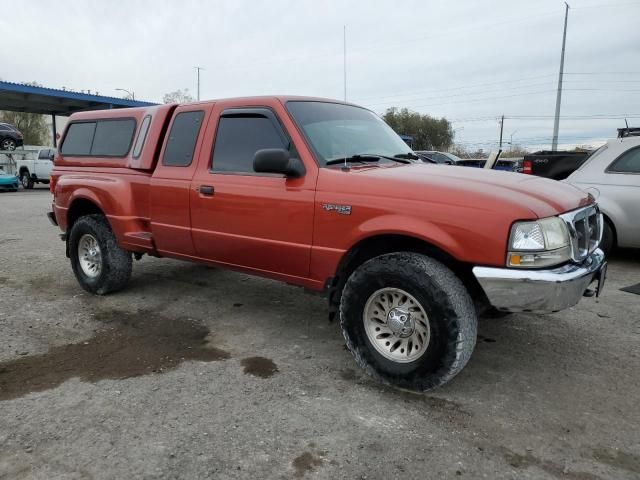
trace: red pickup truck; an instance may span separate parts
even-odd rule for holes
[[[422,392],[447,382],[467,364],[476,342],[477,316],[485,310],[512,312],[553,312],[575,305],[583,295],[600,294],[606,265],[599,245],[603,220],[591,196],[566,184],[520,174],[424,164],[376,114],[361,107],[337,101],[296,97],[256,97],[118,110],[82,112],[72,115],[62,138],[51,177],[53,209],[48,218],[60,227],[75,276],[85,290],[101,295],[124,288],[132,274],[132,260],[145,254],[204,263],[276,279],[327,294],[330,314],[338,314],[347,346],[360,366],[379,381],[406,389]]]

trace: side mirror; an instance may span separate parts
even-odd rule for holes
[[[48,159],[52,162],[53,162],[55,157],[55,153],[50,153],[48,157]]]
[[[300,160],[290,157],[289,151],[282,149],[262,149],[255,152],[253,163],[254,172],[265,173],[276,173],[283,174],[290,177],[301,177],[304,173],[304,168]]]

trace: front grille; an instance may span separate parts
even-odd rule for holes
[[[559,216],[566,222],[569,231],[572,250],[572,259],[577,262],[582,261],[598,247],[602,236],[602,216],[596,204],[591,206],[572,211]]]

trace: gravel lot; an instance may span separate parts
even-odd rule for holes
[[[177,261],[145,258],[135,264],[132,282],[126,291],[105,297],[92,296],[79,289],[60,240],[44,216],[51,199],[47,189],[41,188],[0,195],[0,478],[221,478],[404,478],[475,478],[627,479],[640,478],[640,297],[618,289],[640,282],[640,259],[637,252],[624,252],[611,260],[607,287],[599,302],[589,298],[569,311],[549,316],[515,315],[499,320],[480,320],[478,346],[467,368],[451,384],[422,397],[378,386],[358,370],[345,348],[337,325],[328,322],[325,299],[276,282]]]

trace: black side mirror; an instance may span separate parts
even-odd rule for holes
[[[55,157],[55,152],[54,154],[53,152],[49,154],[48,159],[52,162],[53,162]]]
[[[289,152],[283,149],[262,149],[255,152],[253,163],[254,172],[265,173],[278,173],[293,177],[301,177],[304,173],[304,168],[299,159],[291,158]]]

